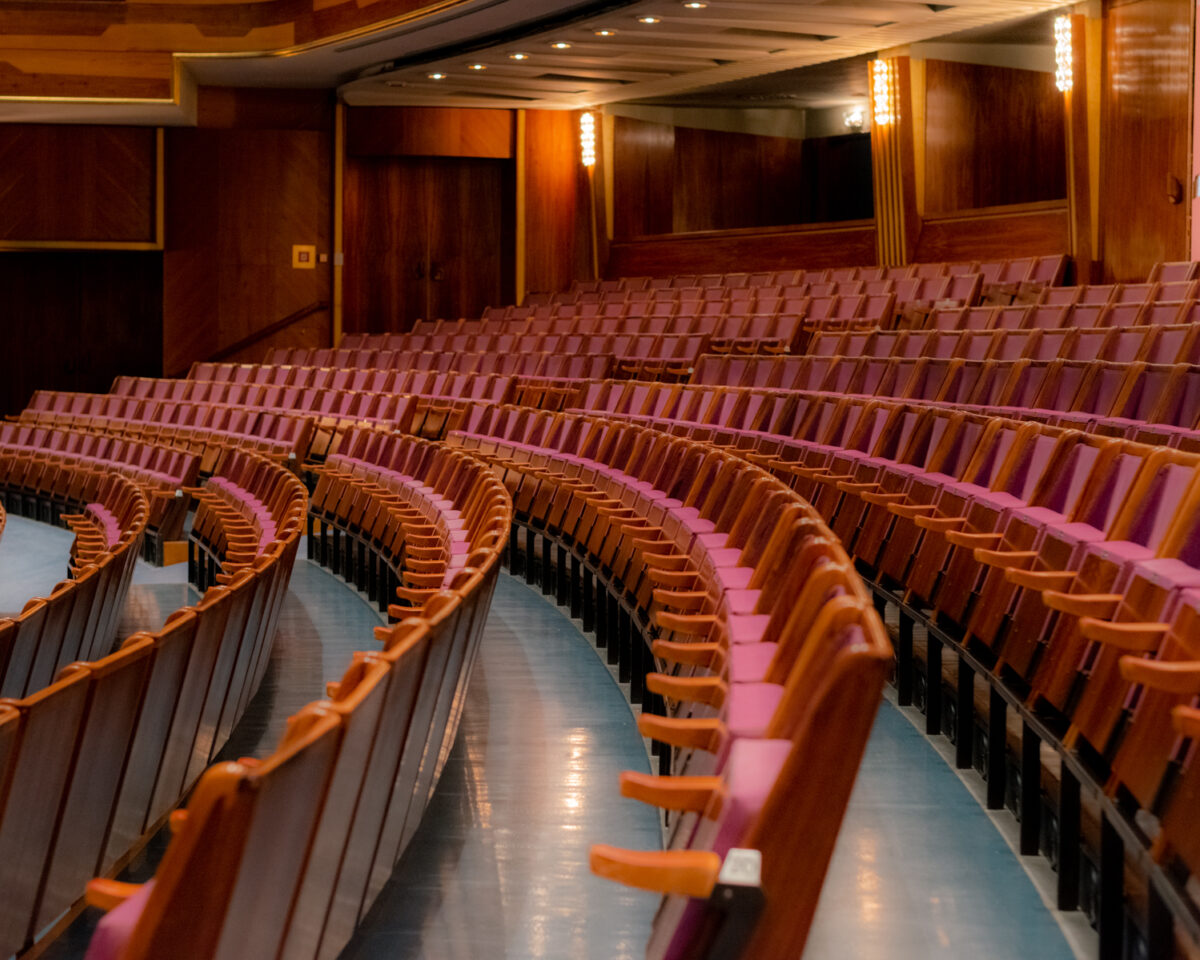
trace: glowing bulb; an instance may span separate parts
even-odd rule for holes
[[[854,132],[858,132],[862,130],[865,119],[863,107],[854,107],[843,112],[843,121],[845,127]]]
[[[698,9],[703,9],[707,7],[707,3],[696,0],[688,0],[682,4],[686,8],[695,10]]]
[[[611,28],[602,28],[594,31],[594,35],[602,37],[607,37],[615,35],[617,31]]]
[[[638,18],[638,21],[644,24],[656,24],[662,21],[658,18],[653,16],[643,16]]]
[[[875,125],[884,126],[891,124],[896,120],[892,107],[894,93],[893,88],[893,71],[890,61],[882,60],[875,60],[872,67],[873,77],[873,121]]]
[[[586,168],[591,169],[596,164],[596,157],[595,148],[596,144],[595,127],[595,116],[589,112],[584,112],[580,117],[580,139],[581,161]]]
[[[475,71],[482,71],[487,69],[486,65],[482,63],[474,63],[469,65],[468,69]]]
[[[559,50],[563,50],[568,49],[572,46],[569,42],[561,41],[557,41],[551,43],[552,48]]]
[[[1061,16],[1056,18],[1054,26],[1055,40],[1055,56],[1056,66],[1055,79],[1057,88],[1063,92],[1070,91],[1073,85],[1072,52],[1072,24],[1069,16]]]
[[[515,52],[508,55],[509,59],[517,61],[521,61],[529,59],[529,55],[525,53],[519,52]]]
[[[447,75],[441,72],[435,72],[428,74],[428,79],[437,81],[445,79]]]

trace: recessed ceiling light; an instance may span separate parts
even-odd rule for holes
[[[602,37],[608,37],[616,34],[618,30],[611,28],[602,28],[594,31],[594,35]]]
[[[434,72],[427,75],[428,79],[435,80],[441,80],[445,79],[447,75],[441,72]]]
[[[475,71],[482,71],[487,69],[486,64],[480,63],[473,63],[468,66],[468,69]]]
[[[520,61],[525,60],[529,58],[529,54],[521,52],[515,52],[508,55],[509,59]]]
[[[700,0],[685,0],[682,5],[689,9],[703,9],[707,7],[707,3],[703,2]]]
[[[658,18],[653,16],[642,16],[637,18],[640,23],[647,24],[656,24],[662,21]]]
[[[570,48],[572,46],[569,42],[563,41],[556,41],[549,44],[555,49],[562,50]]]

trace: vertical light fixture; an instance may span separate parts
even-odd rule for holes
[[[595,118],[593,113],[585,111],[580,115],[580,153],[582,165],[590,171],[596,163],[596,147]]]
[[[1073,50],[1072,22],[1070,16],[1058,16],[1055,21],[1054,27],[1055,39],[1055,56],[1056,66],[1055,79],[1057,88],[1064,93],[1072,89],[1073,82],[1073,72],[1072,68]]]
[[[887,60],[878,59],[873,62],[872,71],[872,81],[873,125],[886,126],[892,124],[896,119],[895,112],[893,108],[894,98],[894,75],[892,63]]]

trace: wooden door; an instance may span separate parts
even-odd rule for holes
[[[510,257],[513,242],[508,227],[507,203],[510,163],[500,160],[452,158],[427,160],[429,207],[434,213],[430,220],[429,235],[430,316],[451,319],[479,317],[486,306],[512,303]]]
[[[367,158],[347,163],[344,190],[344,328],[348,331],[404,331],[428,312],[428,285],[423,268],[428,260],[428,192],[425,187],[425,172],[420,161],[403,158]]]
[[[346,168],[344,213],[345,247],[344,328],[348,331],[406,331],[419,319],[478,317],[486,305],[512,302],[512,166],[508,161],[455,158],[354,158]]]
[[[1143,281],[1155,262],[1188,259],[1189,110],[1191,95],[1191,8],[1188,0],[1136,0],[1106,5],[1104,96],[1105,122],[1101,182],[1104,272],[1106,281]]]

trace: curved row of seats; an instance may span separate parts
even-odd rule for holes
[[[69,526],[75,534],[65,572],[71,575],[56,585],[48,596],[29,599],[19,614],[0,619],[0,697],[21,697],[44,689],[61,668],[78,659],[91,659],[107,653],[118,622],[146,526],[149,506],[140,484],[62,452],[50,453],[8,446],[0,449],[0,490],[9,508],[28,515],[41,515]]]
[[[33,600],[17,621],[0,621],[0,631],[17,641],[6,654],[6,699],[0,702],[0,924],[0,954],[20,953],[78,904],[91,877],[116,872],[155,831],[224,742],[261,680],[303,524],[305,490],[293,476],[289,488],[291,523],[283,525],[247,567],[229,569],[227,583],[208,590],[197,604],[175,611],[159,631],[132,635],[113,653],[113,640],[149,506],[139,486],[91,455],[81,460],[61,452],[45,455],[10,446],[0,454],[0,483],[8,494],[47,505],[34,513],[49,516],[61,509],[78,509],[77,529],[87,520],[110,547],[82,566],[46,600]],[[251,456],[242,465],[244,474],[288,473],[272,463]]]
[[[718,394],[731,398],[737,391],[723,391],[718,384],[733,380],[737,386],[765,388],[775,397],[823,394],[930,404],[1071,425],[1123,435],[1155,434],[1165,443],[1181,444],[1194,434],[1200,421],[1197,393],[1200,382],[1200,367],[1192,365],[1059,360],[975,361],[955,359],[848,359],[810,356],[801,358],[715,358],[696,372],[708,384],[705,389],[611,381],[589,385],[578,406],[598,411],[620,409],[641,413],[649,402],[657,412],[674,398],[711,399]]]
[[[78,467],[90,467],[98,471],[119,473],[140,485],[148,501],[147,531],[162,540],[180,540],[188,505],[182,494],[183,488],[196,485],[200,462],[195,455],[181,449],[92,433],[84,433],[9,422],[0,424],[0,455],[11,449],[22,453],[59,454],[69,455]]]
[[[985,360],[1041,359],[1139,361],[1155,363],[1194,363],[1200,360],[1200,313],[1189,312],[1182,323],[1141,327],[1069,327],[1053,329],[982,329],[978,330],[874,331],[817,334],[810,346],[809,353],[818,356],[893,358],[937,358]]]
[[[217,459],[230,447],[237,447],[266,458],[281,461],[304,460],[312,438],[313,425],[311,417],[218,403],[157,401],[111,395],[36,390],[29,404],[20,414],[20,422],[135,439],[153,444],[178,447],[200,457],[200,473],[210,473]]]
[[[663,745],[664,776],[624,775],[622,793],[668,811],[672,844],[667,851],[592,850],[592,867],[603,876],[668,896],[656,919],[648,956],[699,957],[719,925],[720,897],[712,897],[726,855],[741,847],[759,852],[766,906],[739,956],[784,956],[800,952],[891,659],[891,646],[859,578],[829,530],[807,503],[748,461],[703,444],[638,426],[578,415],[530,414],[505,410],[448,440],[491,462],[512,492],[517,519],[569,554],[632,611],[635,629],[654,642],[652,654],[667,672],[647,675],[645,689],[670,705],[669,715],[641,714],[639,729]],[[633,642],[631,672],[650,666]]]
[[[278,749],[264,760],[217,764],[201,776],[186,810],[171,819],[175,834],[153,881],[140,887],[98,880],[89,887],[90,902],[110,908],[92,942],[88,958],[102,958],[337,957],[413,836],[453,743],[512,515],[509,495],[484,465],[460,452],[412,438],[376,435],[348,440],[348,449],[321,471],[319,514],[400,572],[435,553],[447,561],[438,582],[392,626],[376,628],[382,650],[355,654],[340,681],[329,684],[325,697],[293,715]]]

